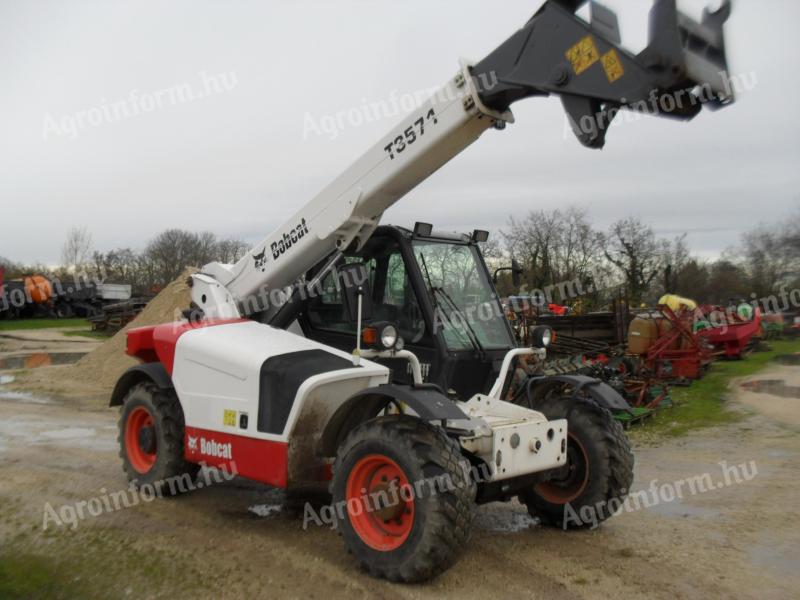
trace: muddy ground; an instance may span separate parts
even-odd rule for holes
[[[0,367],[0,590],[42,590],[65,597],[386,598],[453,598],[476,597],[541,598],[795,598],[800,585],[800,471],[800,399],[780,390],[800,386],[800,366],[776,366],[750,379],[784,382],[782,386],[733,387],[730,406],[745,416],[738,423],[653,442],[649,436],[634,435],[637,491],[663,487],[659,501],[619,515],[595,530],[567,533],[536,526],[520,505],[496,504],[481,507],[472,540],[461,561],[441,577],[426,585],[402,586],[374,580],[358,572],[334,530],[313,526],[304,530],[302,516],[284,509],[281,492],[238,479],[213,485],[176,499],[161,499],[80,521],[74,530],[50,519],[43,530],[47,504],[58,511],[60,507],[127,488],[117,455],[117,410],[102,409],[74,386],[59,386],[59,366],[29,366],[18,379],[36,381],[32,393],[7,378],[16,372]],[[0,361],[30,353],[84,352],[96,343],[49,330],[0,336]],[[686,480],[704,475],[715,487],[702,492]],[[728,467],[738,467],[741,482],[720,467],[723,460]],[[683,497],[669,501],[679,489]]]

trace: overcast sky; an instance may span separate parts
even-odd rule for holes
[[[387,102],[442,84],[457,71],[459,57],[479,60],[522,26],[541,4],[541,0],[462,1],[175,1],[83,2],[4,0],[0,4],[0,223],[0,254],[18,262],[57,264],[66,229],[73,225],[89,227],[97,250],[128,246],[138,248],[168,226],[210,231],[255,243],[278,226],[399,121],[399,116],[356,126],[330,127],[337,113],[369,103]],[[756,85],[721,113],[706,111],[689,124],[648,117],[614,127],[604,152],[585,150],[566,129],[558,99],[533,99],[514,106],[517,123],[502,132],[491,131],[387,212],[383,222],[405,225],[424,219],[443,229],[503,228],[509,215],[573,204],[586,207],[598,229],[628,215],[643,218],[663,237],[688,232],[691,247],[701,256],[715,256],[757,223],[779,220],[800,205],[800,128],[795,111],[800,91],[799,3],[794,0],[736,0],[727,31],[731,71]],[[635,51],[645,46],[648,1],[606,0],[620,15],[624,43]],[[680,6],[697,18],[704,2],[687,0]],[[202,98],[185,101],[187,87]]]

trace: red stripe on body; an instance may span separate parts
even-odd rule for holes
[[[223,467],[229,472],[257,481],[286,489],[288,480],[288,443],[257,439],[191,427],[187,426],[185,440],[185,458],[192,463],[204,463],[210,466]]]

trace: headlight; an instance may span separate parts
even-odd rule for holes
[[[532,347],[541,348],[546,348],[555,338],[555,334],[551,328],[547,326],[537,326],[530,329],[530,341]]]
[[[381,330],[380,341],[384,348],[389,349],[393,348],[397,344],[398,338],[398,333],[396,328],[392,325],[387,325]]]
[[[365,346],[380,350],[402,349],[403,341],[399,336],[397,327],[393,323],[387,322],[374,323],[364,329],[362,333],[362,340]]]

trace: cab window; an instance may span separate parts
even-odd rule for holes
[[[368,271],[374,309],[373,321],[389,321],[397,324],[400,334],[407,343],[420,343],[426,336],[426,329],[424,319],[401,253],[397,244],[393,242],[387,244],[383,239],[383,243],[371,248],[368,246],[362,256],[348,257],[348,261],[363,261]],[[309,323],[314,329],[355,334],[355,323],[350,322],[347,318],[337,277],[332,272],[322,281],[321,292],[318,296],[310,300],[307,312]]]

